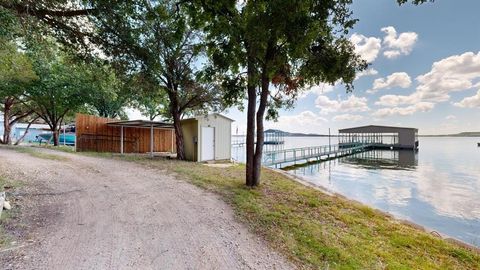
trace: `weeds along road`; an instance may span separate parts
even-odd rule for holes
[[[230,207],[214,195],[176,178],[165,172],[146,168],[135,163],[52,151],[45,149],[33,149],[24,153],[0,147],[0,170],[9,176],[25,182],[26,190],[22,195],[28,205],[21,209],[30,213],[20,213],[28,235],[15,244],[11,250],[1,251],[2,266],[14,269],[287,269],[293,267],[286,260],[274,252],[236,220]]]

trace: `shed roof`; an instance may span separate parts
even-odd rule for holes
[[[416,128],[402,127],[386,126],[372,125],[366,125],[368,126],[353,127],[351,128],[339,129],[339,133],[393,133],[397,132],[401,130],[405,130],[418,131],[418,129]]]
[[[213,113],[211,114],[205,115],[201,115],[190,118],[184,119],[182,121],[194,120],[198,120],[200,118],[212,116],[217,117],[221,117],[226,119],[232,122],[234,122],[236,121],[219,113]]]
[[[145,128],[152,128],[150,127],[157,128],[174,129],[173,124],[165,122],[156,121],[144,120],[126,120],[122,121],[118,121],[108,122],[107,125],[110,126],[121,126],[126,127]]]

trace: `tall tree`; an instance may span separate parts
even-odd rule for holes
[[[180,123],[184,114],[192,110],[202,110],[216,105],[219,101],[216,89],[200,83],[200,71],[196,68],[195,64],[202,55],[202,38],[199,32],[189,26],[189,17],[175,1],[128,1],[114,5],[97,2],[98,14],[90,19],[99,31],[98,39],[110,41],[101,43],[103,49],[108,56],[131,72],[140,74],[153,87],[149,88],[155,93],[144,93],[148,96],[157,96],[157,91],[161,91],[168,99],[168,112],[174,124],[176,139],[177,159],[185,159],[183,134]]]
[[[49,126],[53,134],[53,141],[56,147],[59,142],[59,131],[62,124],[68,114],[79,110],[91,101],[92,75],[89,71],[89,67],[84,64],[76,62],[65,53],[53,42],[44,42],[38,43],[30,43],[27,52],[33,63],[33,69],[39,78],[27,89],[26,96],[28,104]]]
[[[22,120],[24,120],[33,114],[34,112],[30,107],[25,105],[25,90],[37,77],[32,68],[31,60],[22,52],[19,49],[14,42],[6,41],[0,39],[0,108],[3,113],[4,127],[3,138],[0,138],[0,143],[7,144],[11,144],[11,130],[15,124]]]

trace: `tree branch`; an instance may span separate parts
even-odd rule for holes
[[[46,16],[63,17],[68,17],[85,16],[94,14],[99,10],[92,8],[81,9],[63,10],[40,9],[30,5],[26,4],[21,4],[15,3],[9,4],[1,1],[0,6],[6,9],[12,10],[22,15],[31,15],[42,18]]]

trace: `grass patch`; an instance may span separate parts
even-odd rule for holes
[[[37,158],[45,159],[50,160],[65,161],[69,159],[67,157],[54,154],[50,153],[41,152],[36,149],[36,147],[13,146],[12,146],[9,148],[21,153],[25,153]],[[53,150],[57,150],[62,151],[61,149],[52,148]]]
[[[75,150],[73,146],[59,145],[60,146],[46,145],[42,145],[38,146],[32,146],[35,148],[41,148],[54,150],[69,153],[75,153]]]
[[[0,174],[0,192],[3,191],[7,191],[11,189],[15,189],[20,187],[24,184],[20,181],[11,180],[11,179],[4,176]]]
[[[272,246],[303,267],[313,269],[480,269],[480,255],[475,252],[435,237],[425,232],[399,222],[378,211],[364,205],[322,192],[302,185],[277,172],[264,169],[262,173],[262,182],[258,188],[250,189],[244,186],[244,166],[240,165],[224,168],[209,167],[200,164],[166,160],[158,161],[138,158],[136,162],[177,173],[196,185],[221,195],[234,209],[240,220],[244,222],[256,233],[264,237]]]
[[[18,214],[17,208],[13,208],[10,210],[3,210],[0,219],[0,248],[8,246],[12,239],[12,236],[7,233],[4,226]],[[0,191],[10,192],[22,186],[23,186],[23,182],[15,180],[10,179],[10,178],[0,174]],[[2,204],[0,207],[4,207]],[[11,198],[6,198],[9,199]]]

